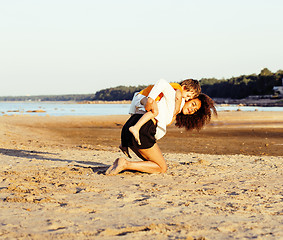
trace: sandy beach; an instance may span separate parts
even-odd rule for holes
[[[0,199],[0,239],[195,239],[283,239],[283,207],[282,198],[283,168],[282,164],[283,148],[283,112],[220,112],[218,118],[214,118],[210,125],[199,132],[183,130],[170,125],[167,135],[158,142],[168,164],[168,171],[164,174],[145,174],[137,172],[124,172],[116,176],[105,176],[105,171],[116,158],[123,156],[119,148],[121,127],[129,116],[64,116],[60,117],[44,116],[0,116],[0,158],[1,162]],[[139,159],[132,154],[134,161]]]

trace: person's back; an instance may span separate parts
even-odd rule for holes
[[[139,92],[139,94],[140,94],[144,96],[148,97],[148,96],[150,93],[152,89],[155,85],[150,85],[148,86],[144,89]],[[178,90],[177,89],[181,91],[182,91],[182,88],[180,84],[176,83],[169,83],[174,90]],[[158,101],[164,96],[163,92],[162,91],[156,98],[156,99],[153,100]]]

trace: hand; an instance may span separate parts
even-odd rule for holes
[[[159,111],[158,113],[158,107],[156,101],[149,97],[146,102],[143,102],[146,104],[142,104],[145,106],[145,110],[148,111],[150,111],[156,115],[158,115]]]
[[[147,100],[145,107],[145,110],[148,111],[153,111],[151,110],[155,107],[153,107],[154,103],[156,103],[153,99],[149,97]]]

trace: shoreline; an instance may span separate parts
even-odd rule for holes
[[[281,98],[266,98],[259,96],[252,96],[247,98],[241,99],[218,98],[213,98],[216,104],[221,105],[230,105],[247,106],[268,107],[283,107],[283,99]],[[0,101],[1,102],[7,102],[11,103],[16,102],[22,102],[41,103],[39,102],[46,103],[52,103],[79,104],[130,104],[132,100],[127,100],[107,101],[97,100],[95,101],[82,101],[78,102],[74,101]]]
[[[182,128],[176,128],[173,124],[168,127],[166,136],[159,141],[158,144],[163,152],[172,153],[186,153],[190,152],[206,154],[235,154],[258,155],[283,156],[283,149],[281,145],[283,140],[283,112],[238,111],[218,112],[218,117],[213,116],[211,123],[203,129],[199,131],[187,131]],[[42,146],[48,146],[55,144],[77,149],[77,148],[102,150],[117,149],[120,143],[120,133],[123,125],[129,117],[129,115],[82,116],[52,116],[48,115],[44,116],[20,115],[4,115],[0,117],[0,122],[3,126],[2,138],[9,142],[4,127],[12,129],[11,141],[15,143],[14,147],[29,146],[33,146],[29,141],[34,142],[33,138],[38,139],[38,143],[35,142],[35,147]],[[50,140],[45,140],[42,136],[50,136]],[[190,139],[190,141],[183,143],[185,139]]]
[[[253,98],[252,96],[247,98],[241,99],[228,99],[216,98],[212,99],[214,100],[216,104],[230,105],[247,106],[267,107],[283,107],[283,99],[281,98],[266,98],[258,96],[254,96]]]

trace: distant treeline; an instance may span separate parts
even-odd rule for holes
[[[247,97],[251,95],[273,95],[273,87],[276,86],[282,85],[283,71],[282,69],[273,74],[268,68],[264,68],[259,75],[254,74],[250,75],[242,75],[242,76],[219,80],[215,78],[204,78],[200,80],[200,84],[203,92],[213,98],[226,98],[239,99]],[[147,86],[130,87],[118,86],[118,87],[101,90],[95,93],[94,100],[104,100],[108,101],[123,100],[131,100],[134,92],[139,91]]]
[[[128,86],[130,87],[124,86],[120,86],[112,88],[104,89],[97,92],[96,92],[93,100],[115,101],[124,100],[132,100],[133,94],[136,92],[140,91],[146,87],[147,86],[141,85],[140,85],[136,87],[134,86]]]
[[[226,79],[218,80],[214,78],[204,79],[200,80],[201,87],[203,92],[213,98],[226,98],[239,99],[247,97],[253,95],[272,95],[274,86],[282,86],[283,70],[280,70],[273,74],[268,68],[264,68],[259,75],[254,74],[250,75],[243,75],[239,77],[233,77],[229,79],[225,80]]]
[[[202,91],[213,98],[226,98],[239,99],[254,95],[273,95],[273,87],[282,85],[283,70],[279,70],[275,73],[272,73],[268,68],[262,69],[260,74],[244,75],[237,77],[233,77],[229,79],[225,79],[219,80],[215,78],[204,78],[200,80]],[[38,96],[28,96],[6,97],[0,97],[0,101],[79,101],[98,101],[96,100],[108,101],[131,100],[134,93],[146,87],[143,84],[138,86],[120,86],[104,89],[92,94],[80,94],[60,95]]]

